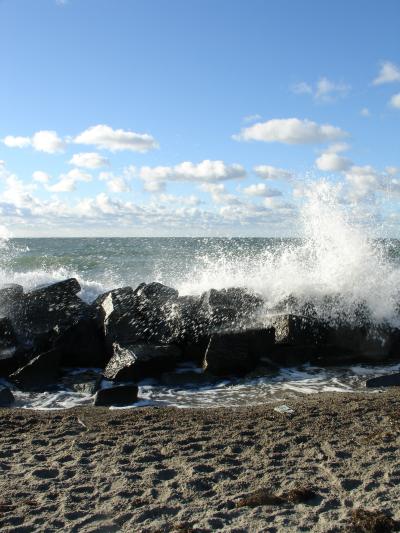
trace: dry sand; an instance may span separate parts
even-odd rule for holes
[[[290,416],[276,412],[271,405],[252,408],[179,410],[171,408],[146,408],[114,411],[98,408],[78,408],[66,411],[46,412],[0,409],[0,528],[2,532],[60,531],[67,532],[111,531],[155,532],[224,531],[245,532],[356,531],[352,525],[352,510],[359,508],[389,513],[397,522],[400,518],[400,389],[377,394],[324,394],[310,396],[289,402],[295,413]],[[306,502],[288,501],[287,492],[298,487],[312,489],[316,495]],[[246,497],[258,489],[266,489],[272,495],[255,498],[257,506],[238,505],[252,502]]]

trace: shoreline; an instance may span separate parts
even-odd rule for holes
[[[284,402],[295,412],[288,414],[276,412],[273,405],[232,408],[198,408],[148,407],[112,410],[104,408],[83,407],[51,411],[37,411],[21,409],[1,409],[0,460],[0,491],[0,530],[5,531],[126,531],[139,530],[145,532],[168,531],[308,531],[335,532],[352,526],[352,510],[359,508],[386,513],[400,522],[400,388],[395,388],[374,395],[361,393],[318,393]],[[293,489],[312,489],[315,495],[307,502],[286,502],[276,499],[266,505],[239,506],[239,502],[261,488],[279,496]]]

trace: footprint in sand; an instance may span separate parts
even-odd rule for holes
[[[32,471],[32,475],[40,479],[51,479],[56,478],[59,474],[59,470],[54,468],[39,468]]]

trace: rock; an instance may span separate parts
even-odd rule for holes
[[[53,349],[37,356],[27,364],[10,375],[10,380],[14,382],[21,390],[40,390],[45,389],[57,382],[60,375],[60,367],[61,355],[59,351]]]
[[[166,320],[164,307],[168,301],[168,295],[172,297],[169,289],[157,283],[158,293],[153,283],[147,291],[147,285],[142,284],[134,292],[130,286],[112,291],[98,298],[94,303],[103,315],[105,336],[108,349],[112,354],[112,345],[114,341],[123,344],[137,344],[149,342],[156,343],[163,343],[171,340],[171,331]]]
[[[109,359],[107,352],[103,328],[98,323],[94,318],[83,318],[83,319],[69,327],[56,338],[53,345],[61,354],[61,365],[65,367],[87,367],[104,368]]]
[[[400,386],[400,373],[396,373],[394,374],[381,376],[374,378],[368,379],[366,382],[366,387],[370,388],[385,387]]]
[[[163,308],[166,317],[166,321],[170,331],[171,338],[175,342],[182,344],[190,343],[195,344],[199,339],[209,328],[209,319],[205,317],[201,310],[201,300],[199,296],[182,296],[168,302]]]
[[[261,358],[261,363],[266,364],[273,367],[274,365],[281,367],[295,366],[309,362],[313,362],[317,360],[319,355],[323,352],[326,356],[326,347],[317,345],[307,344],[292,345],[282,344],[273,345],[267,355]],[[322,361],[319,361],[322,366]]]
[[[204,359],[206,351],[210,341],[210,335],[206,336],[198,337],[196,341],[187,343],[182,346],[182,359],[186,361],[190,361],[200,366],[203,364]]]
[[[324,344],[326,337],[326,327],[320,322],[308,317],[290,314],[279,314],[268,317],[271,325],[275,330],[275,341],[277,344],[300,345],[309,345]]]
[[[9,308],[13,306],[15,302],[23,298],[23,286],[16,284],[6,284],[1,287],[0,292],[0,313],[7,315]]]
[[[63,385],[71,389],[76,392],[88,394],[93,395],[99,389],[102,377],[99,373],[92,370],[84,370],[86,371],[75,372],[63,377],[61,381]]]
[[[161,377],[161,383],[167,386],[175,387],[191,385],[195,385],[199,386],[214,383],[216,378],[210,374],[206,372],[198,372],[187,370],[189,371],[176,372],[172,372],[164,373]]]
[[[4,317],[0,319],[0,376],[5,377],[17,369],[21,361],[21,354],[18,349],[19,347],[15,332],[10,320]]]
[[[93,404],[96,406],[126,406],[136,402],[138,398],[138,386],[130,384],[120,386],[102,389],[98,391],[95,396]]]
[[[218,376],[231,375],[242,375],[254,369],[261,357],[267,356],[271,348],[274,344],[274,328],[249,330],[216,333],[212,335],[205,355],[203,367],[213,374]]]
[[[8,387],[0,385],[0,407],[9,407],[14,403],[15,399],[11,391]]]
[[[164,372],[174,369],[182,354],[180,348],[175,345],[121,345],[118,343],[113,343],[113,354],[103,374],[105,378],[114,381],[137,381],[145,378],[158,376]]]
[[[143,283],[137,287],[135,291],[135,295],[141,299],[145,299],[152,302],[153,306],[159,307],[165,304],[171,300],[175,300],[179,294],[177,290],[157,282],[153,282],[148,284]]]
[[[230,288],[219,290],[211,289],[201,296],[200,312],[209,319],[211,330],[216,330],[216,328],[222,328],[226,329],[236,327],[245,327],[248,323],[249,319],[254,317],[257,310],[262,306],[263,302],[262,298],[247,291],[241,288]]]
[[[76,279],[72,278],[55,284],[33,290],[23,295],[9,310],[8,316],[12,322],[17,335],[24,344],[36,345],[36,353],[50,349],[54,338],[80,320],[93,313],[91,307],[75,295],[81,289]]]
[[[391,329],[384,326],[373,326],[367,325],[363,326],[341,325],[335,328],[329,328],[327,338],[327,344],[331,345],[336,351],[343,361],[350,362],[366,361],[369,362],[380,362],[389,358],[391,347]]]

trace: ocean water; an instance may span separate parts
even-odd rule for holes
[[[353,220],[349,211],[341,205],[331,190],[322,185],[309,197],[302,210],[302,237],[297,239],[246,238],[95,238],[3,239],[0,243],[0,284],[13,282],[22,284],[26,289],[75,276],[82,286],[81,298],[89,302],[105,290],[128,285],[135,287],[142,282],[158,281],[177,288],[181,294],[199,294],[211,288],[243,287],[262,295],[267,311],[289,296],[294,296],[301,302],[313,301],[319,314],[325,318],[324,298],[331,297],[336,303],[328,318],[332,320],[345,314],[350,318],[356,311],[360,302],[369,308],[372,320],[399,326],[400,282],[400,241],[395,239],[380,239],[367,227]],[[221,383],[216,386],[203,388],[169,389],[151,384],[141,386],[141,395],[144,401],[180,406],[205,405],[235,405],[239,402],[262,402],[290,393],[307,393],[325,390],[359,390],[365,377],[394,370],[390,367],[360,367],[326,370],[305,367],[296,369],[284,369],[278,376],[243,382]],[[39,407],[69,406],[89,399],[63,391],[49,395],[18,395],[19,405]]]

